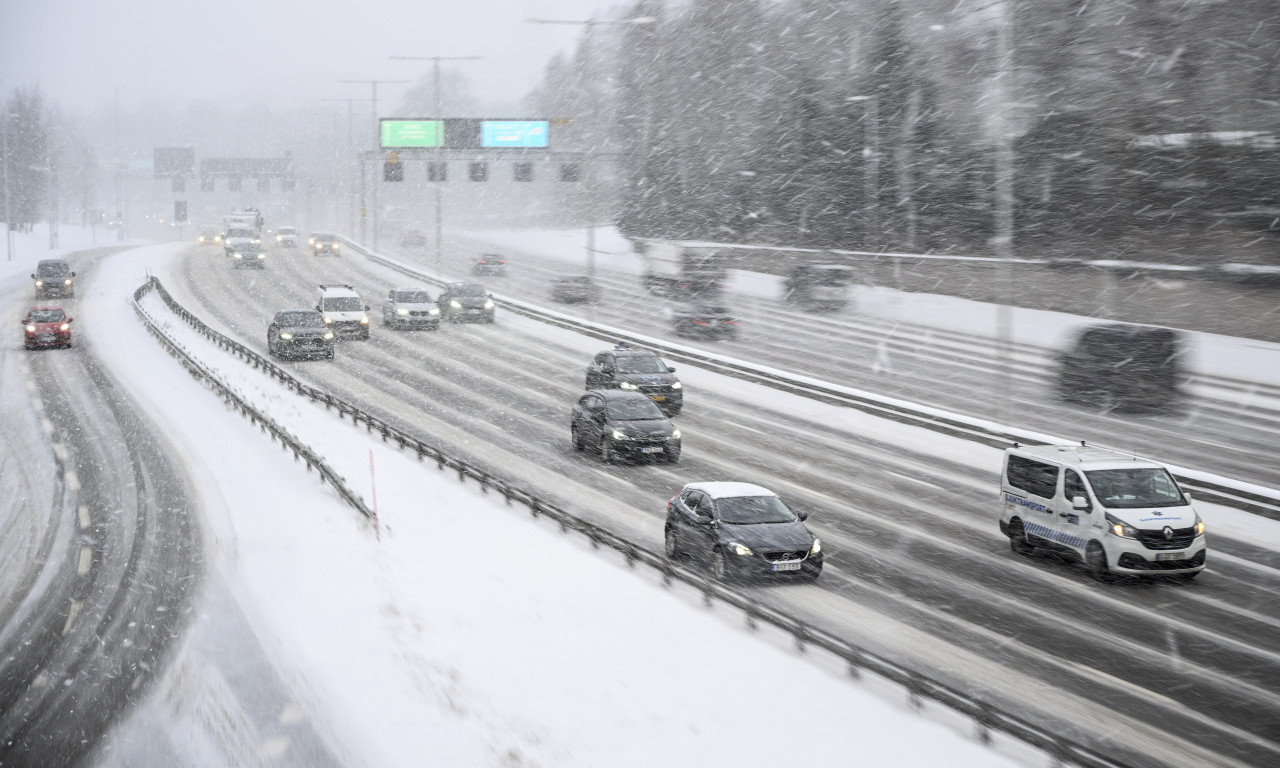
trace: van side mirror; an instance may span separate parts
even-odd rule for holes
[[[1072,498],[1072,505],[1074,510],[1088,510],[1089,506],[1087,498],[1081,495],[1077,495]]]
[[[1182,495],[1187,503],[1191,503],[1192,499],[1192,494],[1187,491],[1182,491]]]

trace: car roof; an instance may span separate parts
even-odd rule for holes
[[[773,491],[758,485],[743,482],[721,481],[706,481],[686,484],[684,490],[698,490],[703,492],[713,499],[737,497],[772,496],[778,496]]]

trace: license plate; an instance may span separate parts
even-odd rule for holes
[[[1157,561],[1167,561],[1182,560],[1186,559],[1186,552],[1171,552],[1169,553],[1159,553],[1155,556]]]
[[[772,566],[772,571],[796,571],[801,569],[801,562],[787,562],[785,563],[777,563]]]
[[[658,402],[665,401],[667,396],[662,395],[651,395],[651,400]]]
[[[664,449],[661,447],[642,447],[639,451],[643,454],[647,454],[662,453]]]

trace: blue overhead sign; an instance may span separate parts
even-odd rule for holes
[[[549,121],[544,120],[528,121],[504,121],[486,120],[481,122],[481,147],[486,148],[546,148],[549,144]]]

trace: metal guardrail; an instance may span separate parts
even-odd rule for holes
[[[728,376],[835,405],[855,408],[872,415],[998,448],[1008,447],[1016,442],[1029,445],[1059,443],[1067,444],[1073,441],[1033,432],[1018,430],[986,421],[835,385],[815,379],[746,362],[709,354],[642,335],[634,334],[554,312],[514,299],[495,296],[495,301],[506,310],[542,322],[612,343],[622,341],[653,349],[672,361],[690,363]],[[1280,491],[1269,489],[1254,490],[1228,479],[1171,466],[1171,471],[1181,484],[1200,498],[1240,509],[1280,521]],[[377,263],[411,277],[439,286],[448,282],[424,273],[400,262],[372,252],[347,238],[342,238],[349,246]]]
[[[331,485],[343,500],[367,518],[373,519],[373,513],[364,502],[328,464],[323,458],[225,385],[221,380],[164,333],[140,304],[143,297],[152,290],[156,290],[168,306],[184,320],[211,338],[218,335],[174,301],[156,277],[152,276],[133,293],[133,306],[149,333],[196,378],[209,384],[231,405],[270,435],[273,440],[279,440],[283,448],[292,450],[295,460],[302,459],[308,471],[315,470],[322,481]]]

